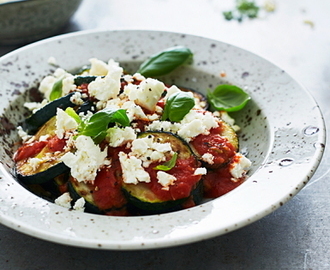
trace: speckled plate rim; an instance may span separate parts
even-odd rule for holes
[[[38,52],[44,56],[34,62],[39,64],[46,59],[45,53],[54,52],[61,58],[60,49],[68,48],[68,44],[77,46],[77,50],[82,52],[89,42],[83,43],[82,40],[94,40],[93,44],[95,52],[110,41],[119,41],[128,46],[125,52],[135,59],[140,57],[140,61],[149,54],[137,56],[133,46],[132,37],[140,41],[143,39],[165,41],[161,44],[184,44],[194,51],[196,60],[192,67],[212,74],[213,77],[218,76],[220,69],[214,70],[210,69],[219,64],[216,60],[219,53],[226,53],[234,59],[221,58],[225,62],[228,81],[246,88],[251,94],[254,102],[262,111],[264,120],[268,126],[266,130],[267,143],[257,166],[244,184],[222,197],[192,208],[167,214],[139,217],[109,217],[70,211],[39,198],[29,192],[19,185],[7,170],[0,163],[0,223],[23,233],[45,240],[68,245],[92,248],[120,250],[150,249],[180,245],[203,240],[230,232],[247,225],[271,213],[289,200],[304,187],[316,170],[323,153],[325,141],[325,128],[322,115],[317,104],[305,88],[295,81],[284,71],[261,57],[226,43],[201,37],[179,33],[138,30],[106,31],[86,31],[63,35],[37,42],[19,49],[0,58],[0,69],[9,68],[8,64],[11,59],[20,59],[26,66],[33,63],[23,59],[26,55]],[[151,45],[145,51],[159,51],[159,46]],[[207,56],[211,64],[207,65],[203,59]],[[246,67],[250,68],[250,76],[246,76]],[[199,51],[201,47],[209,49],[204,52]],[[291,111],[288,116],[285,112],[285,108]],[[252,83],[258,87],[249,88]],[[56,51],[50,51],[55,45]]]

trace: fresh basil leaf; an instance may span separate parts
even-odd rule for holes
[[[51,102],[52,101],[55,100],[61,97],[62,95],[63,79],[56,81],[53,86],[49,97]]]
[[[174,153],[171,159],[163,164],[161,164],[153,168],[156,170],[168,171],[172,169],[175,166],[178,154],[176,153]]]
[[[146,77],[155,77],[163,75],[169,73],[179,66],[186,62],[190,58],[194,55],[188,48],[181,46],[175,46],[177,47],[172,47],[158,53],[152,56],[141,64],[137,72],[141,74]]]
[[[182,91],[180,92],[175,93],[168,98],[165,104],[161,120],[167,120],[167,119],[173,122],[177,122],[181,121],[188,112],[194,107],[195,103],[195,101],[191,94],[192,93]]]
[[[104,134],[104,137],[108,128],[109,123],[118,123],[123,126],[127,126],[131,123],[130,122],[124,109],[120,109],[116,110],[106,108],[98,112],[93,115],[86,121],[81,124],[78,128],[79,134],[94,137],[100,136],[100,134]]]
[[[225,111],[230,112],[241,110],[247,103],[251,98],[250,97],[247,93],[240,88],[236,86],[232,85],[228,85],[224,84],[225,85],[220,85],[215,88],[213,92],[208,92],[207,97],[208,101],[212,108],[213,109]]]
[[[66,108],[65,112],[70,116],[71,116],[79,125],[82,121],[79,116],[76,112],[72,107],[67,107],[69,108]]]

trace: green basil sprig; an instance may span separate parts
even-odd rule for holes
[[[250,97],[245,91],[238,87],[233,85],[229,85],[223,84],[225,85],[220,85],[215,88],[213,92],[209,92],[207,93],[207,97],[208,101],[211,106],[212,109],[220,110],[230,112],[237,111],[243,109],[244,107],[251,98]]]
[[[189,92],[184,92],[183,91],[175,93],[168,98],[165,105],[161,119],[161,120],[166,121],[164,120],[169,120],[172,122],[177,122],[181,121],[188,112],[193,108],[195,104],[195,100],[194,99]]]
[[[174,153],[171,159],[163,164],[161,164],[153,168],[156,170],[168,171],[172,169],[175,166],[178,154],[176,153]]]
[[[175,46],[177,47],[172,47],[158,53],[152,56],[141,64],[137,72],[141,74],[146,77],[155,77],[163,75],[169,73],[179,66],[183,64],[190,58],[194,55],[188,48],[181,46]]]
[[[57,99],[61,97],[62,95],[63,79],[59,79],[61,80],[56,81],[53,86],[49,97],[50,101],[56,100]]]
[[[95,142],[98,143],[104,139],[106,135],[107,130],[110,123],[118,123],[123,126],[129,126],[130,122],[125,110],[121,109],[113,110],[115,109],[106,108],[95,113],[90,118],[86,120],[82,120],[72,108],[66,110],[66,112],[73,118],[77,121],[78,125],[78,135],[83,135],[92,137]]]

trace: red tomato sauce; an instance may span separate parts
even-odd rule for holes
[[[224,164],[228,163],[235,154],[235,150],[234,146],[230,143],[228,139],[220,135],[219,128],[211,130],[210,134],[206,135],[201,134],[196,137],[191,143],[199,155],[203,155],[207,153],[211,154],[214,157],[213,162],[214,162],[213,167],[219,167]]]
[[[15,162],[36,156],[38,154],[47,146],[48,153],[49,152],[53,152],[62,151],[66,144],[66,139],[60,139],[55,135],[48,140],[46,141],[38,141],[28,144],[24,144],[19,148],[15,154],[14,159]]]
[[[169,186],[169,190],[164,190],[162,184],[158,183],[157,174],[158,170],[152,169],[159,164],[151,164],[146,170],[149,174],[152,182],[145,184],[150,187],[150,189],[161,201],[175,200],[189,197],[191,193],[197,182],[201,179],[201,175],[194,175],[195,169],[197,168],[195,159],[192,157],[188,159],[178,159],[176,163],[175,167],[166,172],[176,177],[177,180],[173,183],[175,184]]]
[[[99,209],[104,210],[114,208],[120,208],[124,206],[127,202],[125,197],[121,189],[121,182],[117,179],[119,179],[118,174],[120,174],[120,168],[117,163],[119,162],[114,162],[111,167],[106,167],[100,170],[97,175],[94,181],[94,185],[93,198],[95,203]]]
[[[203,176],[204,193],[204,197],[207,198],[216,198],[221,196],[225,194],[239,186],[243,181],[243,180],[236,181],[236,182],[231,180],[232,176],[228,167],[218,169],[214,170],[209,170],[207,174],[208,175]]]
[[[33,157],[39,153],[47,144],[47,142],[45,141],[39,141],[29,144],[25,144],[20,147],[17,151],[14,156],[14,161],[16,162],[26,159],[30,157]]]

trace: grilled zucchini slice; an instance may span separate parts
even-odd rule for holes
[[[123,182],[123,190],[130,204],[131,204],[145,214],[162,213],[182,209],[184,203],[190,198],[194,197],[198,198],[201,197],[201,191],[198,184],[201,179],[201,175],[194,175],[195,170],[200,167],[200,164],[187,143],[178,136],[168,132],[159,132],[154,131],[141,133],[137,138],[143,138],[147,136],[153,136],[154,142],[163,143],[170,143],[173,151],[178,154],[175,166],[167,171],[166,173],[173,175],[176,179],[173,185],[168,186],[168,189],[162,187],[162,185],[158,183],[157,174],[157,163],[151,163],[149,167],[144,169],[150,174],[151,183],[140,182],[136,184],[128,184]]]

